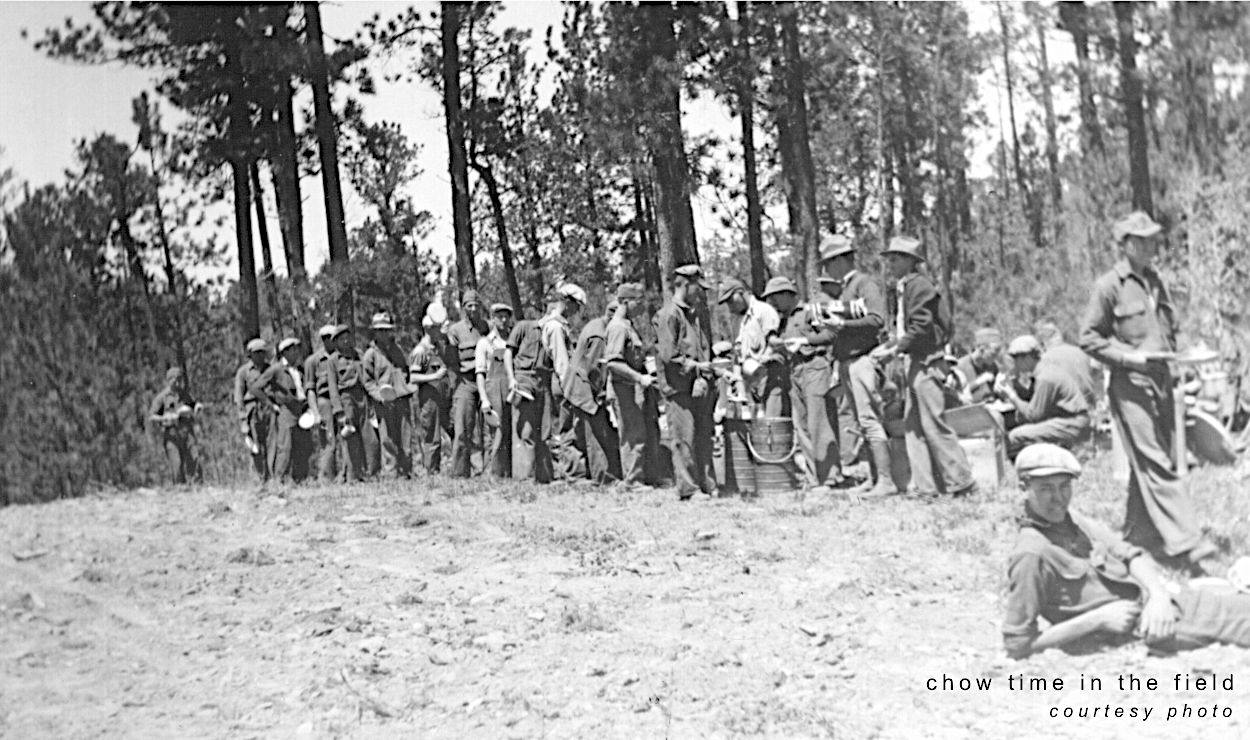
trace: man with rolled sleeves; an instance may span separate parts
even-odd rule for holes
[[[817,330],[832,333],[834,358],[837,362],[842,390],[842,403],[850,406],[850,415],[859,438],[866,442],[870,450],[874,485],[865,495],[892,495],[898,492],[890,474],[891,469],[888,440],[882,421],[881,372],[871,353],[882,341],[886,313],[884,292],[876,277],[856,269],[854,247],[848,238],[842,237],[821,245],[822,268],[824,275],[841,285],[837,295],[843,306],[843,312],[834,312],[817,322]]]
[[[154,397],[149,409],[149,422],[156,424],[162,451],[169,465],[174,483],[199,482],[198,448],[194,427],[194,418],[199,406],[190,395],[181,368],[172,367],[166,372],[164,388]]]
[[[330,398],[330,375],[335,371],[329,359],[333,350],[330,339],[335,330],[335,325],[329,324],[321,327],[317,333],[322,346],[306,358],[303,367],[303,379],[311,407],[315,407],[319,421],[310,433],[310,443],[312,451],[310,473],[315,471],[320,479],[328,481],[334,478],[335,433],[335,421]]]
[[[407,367],[404,354],[395,341],[394,334],[395,324],[389,312],[378,312],[373,315],[370,325],[371,341],[361,360],[363,384],[370,401],[373,416],[378,425],[374,433],[378,441],[380,471],[369,471],[393,473],[405,479],[411,475],[411,459],[409,451],[411,432],[409,416],[410,394],[406,381]]]
[[[299,482],[307,477],[307,464],[311,440],[308,431],[299,427],[298,419],[310,406],[299,369],[301,344],[297,338],[285,338],[278,344],[278,359],[272,364],[251,384],[250,389],[259,402],[273,410],[274,420],[270,451],[270,466],[273,476],[281,482]]]
[[[790,373],[790,402],[794,432],[801,455],[801,466],[805,485],[809,488],[828,488],[841,482],[836,401],[830,392],[832,367],[829,352],[832,336],[819,336],[812,326],[818,317],[805,306],[799,304],[797,286],[787,277],[780,276],[770,279],[765,288],[763,297],[774,307],[782,319],[781,336],[771,339],[773,351],[787,359]]]
[[[447,340],[456,357],[456,363],[448,369],[451,388],[451,423],[453,431],[450,477],[468,477],[471,472],[471,456],[480,401],[476,379],[476,356],[477,344],[489,330],[485,320],[480,296],[475,289],[467,289],[461,297],[462,318],[451,325],[447,332]]]
[[[1195,570],[1204,570],[1204,562],[1214,554],[1213,546],[1203,539],[1191,497],[1178,478],[1173,459],[1173,411],[1172,378],[1166,359],[1176,350],[1174,310],[1167,291],[1152,265],[1160,245],[1162,227],[1144,212],[1136,211],[1114,223],[1113,235],[1122,256],[1118,262],[1095,281],[1080,333],[1081,350],[1110,368],[1108,399],[1111,412],[1129,458],[1130,474],[1124,529],[1127,541],[1163,556],[1182,558]]]
[[[778,335],[782,321],[776,310],[768,303],[755,297],[744,282],[736,278],[728,278],[719,290],[718,303],[725,304],[731,313],[740,317],[739,330],[734,344],[746,386],[750,391],[751,399],[766,417],[783,418],[790,416],[789,385],[789,371],[783,359],[769,349],[769,339]]]
[[[612,394],[617,404],[622,472],[622,483],[629,485],[639,484],[656,485],[659,481],[658,461],[659,443],[657,380],[646,368],[645,346],[637,328],[639,322],[643,321],[646,308],[644,287],[637,283],[624,283],[617,290],[618,309],[607,327],[604,358],[611,380]]]
[[[551,356],[544,340],[544,327],[547,317],[534,320],[524,320],[517,322],[509,336],[504,356],[504,365],[508,383],[508,401],[513,407],[513,444],[512,451],[513,477],[520,480],[531,479],[539,483],[548,483],[555,477],[549,444],[553,423],[550,399],[554,369]],[[559,301],[572,300],[561,297]]]
[[[707,287],[701,268],[693,263],[675,268],[672,282],[673,293],[670,299],[656,314],[653,321],[657,339],[656,354],[660,391],[666,399],[668,425],[671,441],[672,461],[680,500],[687,500],[700,493],[710,496],[716,491],[712,463],[714,380],[711,369],[711,341],[696,312],[704,301]]]
[[[574,415],[575,447],[584,455],[588,478],[597,483],[605,483],[619,480],[621,476],[619,437],[609,418],[608,407],[606,369],[603,362],[607,336],[607,324],[615,314],[619,304],[614,298],[609,302],[604,315],[589,319],[579,334],[571,359],[571,366],[562,386],[566,403]]]
[[[490,307],[490,330],[478,343],[475,354],[475,371],[483,417],[486,425],[484,469],[497,478],[512,478],[512,406],[506,400],[508,391],[507,376],[504,366],[504,357],[507,347],[507,338],[512,330],[514,311],[510,304],[496,303]]]
[[[238,414],[240,429],[251,458],[253,468],[263,483],[270,478],[270,470],[268,461],[269,435],[271,424],[271,413],[269,408],[260,404],[258,399],[250,390],[252,384],[259,379],[269,364],[268,345],[263,339],[253,338],[246,343],[248,358],[236,371],[233,387],[233,401]]]
[[[429,304],[421,322],[423,333],[421,338],[408,355],[408,385],[415,391],[411,397],[410,418],[412,425],[410,455],[419,460],[426,473],[441,472],[443,432],[453,439],[455,435],[451,417],[451,400],[450,369],[459,364],[459,349],[451,344],[445,332],[447,314],[441,302],[436,301]]]
[[[919,496],[934,496],[943,491],[953,496],[973,493],[976,487],[966,455],[955,433],[942,418],[945,402],[944,386],[950,370],[943,348],[950,337],[952,322],[948,306],[932,280],[918,271],[923,259],[920,240],[907,236],[896,236],[883,253],[887,277],[886,315],[895,336],[872,352],[882,365],[899,355],[904,356],[907,387],[905,406],[905,440],[912,473],[912,489]]]
[[[1069,450],[1088,439],[1092,428],[1091,415],[1093,399],[1083,392],[1079,379],[1056,364],[1041,364],[1041,345],[1033,335],[1023,335],[1012,340],[1007,349],[1015,375],[1029,378],[1032,391],[1029,399],[1022,399],[1015,383],[1002,380],[996,383],[995,392],[1014,405],[1016,423],[1008,432],[1008,454],[1013,457],[1026,446],[1036,443],[1053,443]]]
[[[341,324],[336,326],[330,337],[332,352],[330,356],[331,373],[331,404],[338,431],[334,443],[338,450],[339,470],[340,479],[347,481],[363,481],[367,473],[364,443],[364,429],[367,424],[366,416],[367,396],[363,383],[363,372],[361,360],[356,349],[351,325]]]

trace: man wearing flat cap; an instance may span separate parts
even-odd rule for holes
[[[367,422],[367,396],[363,383],[363,372],[361,359],[357,351],[351,326],[347,324],[341,324],[336,326],[330,337],[331,347],[330,363],[333,369],[331,391],[332,407],[338,431],[336,442],[340,481],[363,481],[367,473],[364,439]]]
[[[270,409],[260,404],[258,399],[249,389],[269,365],[269,346],[263,339],[253,338],[246,343],[248,359],[237,368],[234,378],[232,398],[238,414],[240,430],[252,461],[252,466],[263,484],[270,476],[268,453],[271,416]]]
[[[303,379],[310,406],[315,407],[319,421],[310,433],[310,443],[312,454],[310,460],[310,472],[315,472],[321,480],[328,481],[334,479],[335,437],[337,432],[330,397],[330,376],[335,371],[329,360],[332,348],[330,339],[335,330],[335,324],[326,324],[317,331],[321,346],[306,358],[303,365]]]
[[[565,401],[573,416],[574,443],[572,449],[581,458],[576,467],[584,466],[588,477],[598,483],[612,482],[621,479],[620,440],[608,414],[608,387],[603,360],[607,337],[607,325],[615,314],[620,303],[613,297],[608,303],[604,314],[588,320],[579,334],[571,359],[570,369],[562,385]]]
[[[310,407],[300,370],[302,349],[300,339],[284,338],[278,345],[278,357],[249,388],[261,405],[273,410],[273,434],[271,439],[269,464],[273,477],[283,483],[304,481],[308,473],[307,465],[311,443],[309,432],[298,425],[299,418]]]
[[[456,354],[456,363],[448,368],[451,388],[451,405],[450,409],[453,438],[451,454],[451,477],[468,477],[471,472],[471,453],[480,401],[476,379],[476,354],[478,342],[490,331],[485,319],[482,302],[478,290],[466,289],[461,298],[461,319],[451,325],[447,332],[447,341]]]
[[[720,288],[718,302],[726,305],[731,313],[740,317],[739,331],[734,345],[744,377],[744,383],[750,392],[752,401],[770,418],[789,417],[788,370],[783,360],[769,349],[769,339],[778,335],[782,319],[770,304],[753,296],[747,285],[737,278],[729,278]]]
[[[821,318],[819,329],[832,335],[834,358],[837,362],[841,389],[840,406],[849,406],[849,419],[860,440],[868,444],[875,487],[865,495],[881,496],[898,493],[890,474],[890,455],[887,436],[881,420],[883,415],[880,374],[871,353],[881,342],[886,316],[884,291],[877,277],[856,268],[854,247],[849,238],[833,234],[821,246],[822,284],[827,277],[841,287],[830,293],[840,300],[843,310]],[[843,450],[843,463],[849,462],[847,452]]]
[[[1214,643],[1250,647],[1250,596],[1230,588],[1193,582],[1170,584],[1155,561],[1141,548],[1123,540],[1102,523],[1070,510],[1075,484],[1082,470],[1072,453],[1053,444],[1041,443],[1025,446],[1016,459],[1017,476],[1026,497],[1018,537],[1008,563],[1008,586],[1002,632],[1006,652],[1015,659],[1053,648],[1131,634],[1141,638],[1155,651],[1170,652],[1197,648]]]
[[[484,469],[496,478],[510,478],[512,474],[512,406],[507,401],[507,376],[502,362],[507,346],[507,339],[512,329],[514,314],[513,307],[505,303],[495,303],[490,306],[490,330],[478,343],[475,354],[475,371],[480,400],[480,406],[486,427],[484,437]]]
[[[904,357],[907,388],[905,407],[905,439],[912,475],[911,487],[917,495],[929,497],[944,491],[951,495],[968,494],[976,489],[967,458],[957,436],[941,416],[945,406],[945,383],[950,370],[943,347],[950,338],[953,324],[949,305],[931,279],[919,271],[923,259],[920,240],[907,236],[895,236],[883,253],[887,278],[887,322],[892,338],[872,353],[883,365],[898,356]]]
[[[699,315],[700,307],[704,306],[707,284],[701,269],[696,263],[675,267],[672,282],[672,296],[652,319],[657,338],[656,355],[660,392],[665,398],[674,474],[679,500],[689,500],[697,494],[711,495],[716,491],[712,460],[714,388],[710,349],[711,339]]]
[[[194,427],[194,416],[199,406],[190,395],[181,368],[171,366],[165,376],[165,385],[152,401],[148,416],[149,422],[157,426],[158,441],[165,456],[174,484],[200,481],[201,472],[198,463],[198,453]]]
[[[1203,538],[1191,496],[1182,485],[1175,468],[1172,437],[1173,411],[1172,378],[1166,359],[1176,350],[1174,309],[1168,293],[1153,265],[1161,242],[1162,227],[1148,215],[1138,210],[1114,223],[1113,233],[1121,259],[1095,281],[1080,333],[1080,348],[1110,369],[1107,400],[1130,461],[1130,475],[1124,527],[1125,539],[1158,555],[1182,559],[1195,571],[1203,569],[1203,561],[1213,556],[1214,548]]]
[[[410,390],[407,383],[407,363],[404,353],[396,343],[394,320],[389,312],[382,311],[373,315],[370,324],[371,341],[361,360],[363,384],[369,399],[371,415],[377,424],[376,428],[369,424],[369,435],[365,442],[378,450],[376,456],[371,454],[369,476],[374,476],[382,472],[393,473],[402,478],[408,478],[411,474],[410,446],[412,434],[410,418]]]
[[[637,328],[645,318],[645,291],[640,283],[624,283],[617,288],[617,311],[608,325],[603,358],[611,378],[612,395],[617,405],[622,473],[622,482],[626,485],[642,484],[655,486],[659,481],[659,441],[657,379],[646,367],[645,347]]]
[[[1093,399],[1083,393],[1080,381],[1055,363],[1041,364],[1041,345],[1033,335],[1023,335],[1012,340],[1006,351],[1012,360],[1014,376],[1030,379],[1031,396],[1028,400],[1021,398],[1016,384],[1000,378],[994,390],[1016,408],[1015,423],[1008,432],[1008,452],[1011,457],[1030,444],[1046,442],[1070,449],[1088,439],[1092,428],[1091,415]]]

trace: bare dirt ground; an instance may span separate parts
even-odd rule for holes
[[[1243,650],[1215,647],[1168,658],[1149,657],[1138,643],[1078,656],[1052,652],[1018,663],[1003,658],[998,631],[1005,555],[1014,536],[1015,494],[1008,491],[971,500],[928,503],[901,498],[864,505],[795,496],[679,504],[670,492],[612,493],[586,486],[498,486],[482,481],[455,483],[439,478],[351,487],[311,486],[288,490],[285,499],[252,490],[148,490],[0,510],[0,736],[14,737],[716,737],[1198,736],[1243,737],[1250,726],[1250,659]],[[1051,719],[1051,708],[1153,707],[1151,718]],[[1175,691],[1175,673],[1234,675],[1234,691]],[[944,676],[992,679],[990,691],[929,691],[925,682]],[[1066,680],[1062,692],[1008,691],[1005,681],[1013,674]],[[1168,709],[1231,706],[1232,717],[1163,719]],[[1160,681],[1159,691],[1118,690],[1116,677],[1130,672]],[[1081,674],[1105,680],[1102,692],[1075,688]],[[1239,492],[1242,482],[1228,473],[1223,483]],[[1104,504],[1122,499],[1122,489],[1101,496]],[[1223,526],[1245,528],[1245,517]]]

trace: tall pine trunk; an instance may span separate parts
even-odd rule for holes
[[[271,324],[275,334],[281,336],[283,332],[276,276],[273,261],[267,221],[264,205],[264,196],[257,163],[254,159],[248,167],[258,233],[260,238],[262,261],[262,273],[266,286],[266,297],[265,301]]]
[[[1091,78],[1092,67],[1089,52],[1088,8],[1082,1],[1065,0],[1059,3],[1060,22],[1072,37],[1075,51],[1079,98],[1079,113],[1081,121],[1081,136],[1083,151],[1102,153],[1104,149]]]
[[[788,182],[787,188],[796,203],[791,211],[798,219],[790,224],[790,231],[796,238],[794,255],[800,295],[809,295],[808,287],[815,283],[815,260],[819,244],[819,225],[816,202],[815,172],[810,147],[806,96],[805,63],[800,52],[798,22],[797,16],[799,9],[795,3],[787,3],[782,9],[781,17],[782,25],[784,97],[781,114],[788,123],[787,137],[790,154],[783,162],[789,162],[789,171],[784,174]]]
[[[440,6],[441,30],[443,101],[449,152],[449,170],[452,186],[453,227],[458,283],[462,290],[477,285],[473,250],[470,195],[468,181],[468,170],[461,96],[458,36],[463,10],[458,2],[441,2]]]
[[[328,72],[318,2],[304,3],[307,20],[307,32],[310,46],[311,80],[314,101],[315,123],[321,166],[328,234],[330,263],[345,266],[349,260],[338,158],[336,122],[331,107]],[[353,298],[350,289],[344,289],[337,300],[338,322],[354,324]]]
[[[473,166],[485,185],[491,206],[505,279],[514,311],[519,315],[522,310],[522,301],[516,274],[512,252],[508,236],[506,219],[497,180],[491,167],[483,162],[474,162]]]
[[[252,238],[251,211],[251,192],[249,181],[248,166],[241,157],[232,157],[229,163],[233,177],[234,210],[240,274],[240,326],[245,340],[260,336],[258,289]]]
[[[302,200],[298,156],[298,145],[294,121],[293,94],[288,83],[280,89],[277,110],[276,132],[277,152],[270,159],[270,171],[279,219],[279,224],[288,274],[293,285],[297,287],[302,286],[306,279],[305,248],[303,236]]]
[[[1130,179],[1132,190],[1133,208],[1153,215],[1153,207],[1149,169],[1148,144],[1142,97],[1142,85],[1138,73],[1136,60],[1137,44],[1135,35],[1133,2],[1113,2],[1117,26],[1121,92],[1125,110],[1129,149]]]
[[[752,290],[757,295],[762,293],[768,276],[762,241],[762,214],[758,186],[756,155],[754,136],[755,68],[751,47],[751,31],[748,2],[737,0],[738,22],[738,46],[740,67],[738,71],[737,94],[741,122],[745,191],[747,206],[747,230]]]
[[[1062,184],[1060,179],[1057,128],[1052,89],[1053,84],[1047,46],[1045,16],[1040,16],[1036,21],[1039,53],[1041,93],[1047,139],[1046,146],[1046,155],[1050,184],[1051,198],[1054,217],[1054,233],[1057,242],[1061,222],[1058,216],[1063,212],[1062,191]]]

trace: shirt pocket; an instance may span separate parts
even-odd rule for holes
[[[1149,305],[1143,300],[1134,298],[1117,303],[1114,307],[1115,331],[1117,338],[1126,343],[1136,347],[1147,337],[1150,325]]]

